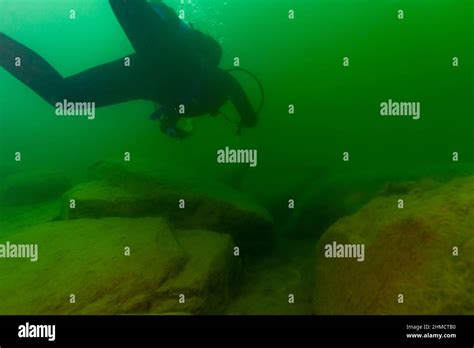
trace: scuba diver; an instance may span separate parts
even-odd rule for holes
[[[222,52],[219,43],[211,37],[197,30],[180,19],[173,10],[161,2],[151,4],[144,0],[109,0],[112,9],[134,49],[136,53],[65,78],[40,55],[4,34],[0,32],[0,65],[53,106],[57,103],[66,100],[70,102],[95,102],[96,108],[140,99],[152,101],[161,106],[149,118],[160,121],[162,132],[174,138],[186,138],[190,134],[177,126],[180,117],[194,117],[209,114],[215,116],[219,114],[220,107],[230,100],[240,116],[240,127],[254,127],[257,123],[257,114],[240,84],[229,72],[219,68]],[[15,63],[18,56],[21,60],[21,65],[17,67]],[[130,64],[123,63],[128,57]]]

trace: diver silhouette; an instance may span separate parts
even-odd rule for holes
[[[0,65],[53,106],[59,102],[95,102],[96,108],[139,99],[152,101],[161,106],[150,118],[161,121],[161,130],[169,136],[185,139],[188,133],[176,126],[180,116],[193,117],[209,114],[216,116],[221,106],[230,100],[239,114],[241,127],[254,127],[257,122],[257,115],[243,89],[235,78],[219,67],[222,51],[218,42],[211,37],[197,30],[180,19],[173,10],[161,2],[151,4],[144,0],[109,0],[112,9],[134,49],[135,53],[65,78],[41,56],[3,33],[0,33]],[[15,63],[17,57],[21,58],[21,65],[17,67]],[[178,110],[184,106],[185,112],[182,116]],[[123,64],[128,56],[131,64]]]

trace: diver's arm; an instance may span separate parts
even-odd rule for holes
[[[248,97],[238,81],[234,77],[229,74],[229,98],[232,103],[240,116],[241,120],[241,125],[245,127],[253,127],[257,125],[258,120],[257,115],[252,106]]]

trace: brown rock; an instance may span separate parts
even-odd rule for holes
[[[0,272],[2,279],[0,286],[0,314],[143,314],[173,312],[188,312],[196,314],[217,310],[227,299],[236,260],[232,256],[232,241],[229,236],[206,231],[172,231],[162,218],[129,219],[125,218],[107,218],[103,219],[81,219],[48,223],[34,226],[8,239],[10,243],[39,244],[39,260],[33,263],[28,259],[0,258]],[[179,303],[177,293],[187,294],[188,300],[184,306]],[[71,293],[75,295],[76,303],[69,303]],[[125,247],[130,247],[130,256],[125,255]],[[5,244],[7,240],[1,239],[0,244]]]
[[[411,190],[406,194],[377,197],[355,214],[341,219],[328,229],[319,242],[317,248],[316,277],[316,288],[314,294],[314,311],[318,314],[474,314],[474,299],[471,294],[474,287],[474,187],[474,177],[468,177],[424,190]],[[346,258],[328,258],[324,257],[325,245],[336,243],[365,244],[365,261],[361,262]],[[397,209],[398,199],[404,199],[404,209]],[[459,247],[459,256],[453,256],[453,247]],[[398,294],[403,294],[403,303],[398,302]]]

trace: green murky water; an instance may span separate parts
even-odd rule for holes
[[[474,173],[474,65],[474,3],[469,0],[372,1],[364,0],[170,0],[165,2],[177,11],[184,10],[185,17],[195,28],[211,35],[221,43],[223,49],[222,68],[232,68],[235,56],[240,58],[240,66],[256,74],[264,86],[265,102],[257,127],[237,135],[235,126],[222,117],[201,117],[193,121],[194,137],[184,141],[167,138],[148,117],[154,110],[152,102],[136,101],[98,109],[94,120],[55,117],[54,109],[4,70],[0,68],[0,162],[4,178],[9,172],[62,171],[75,183],[86,181],[87,167],[100,160],[122,160],[124,152],[130,152],[133,160],[149,168],[166,168],[178,178],[184,173],[206,182],[213,182],[229,176],[235,167],[216,163],[216,150],[226,147],[258,150],[258,166],[246,171],[241,189],[274,216],[277,233],[299,237],[301,224],[287,208],[289,198],[306,205],[306,211],[323,206],[335,217],[346,215],[334,201],[350,190],[362,196],[387,182],[469,174]],[[106,0],[0,0],[0,30],[40,54],[65,77],[133,53],[133,49]],[[300,245],[289,242],[280,248],[287,257],[271,256],[281,264],[258,265],[255,269],[265,270],[292,267],[298,256],[305,271],[290,271],[305,295],[305,304],[310,303],[309,288],[313,246],[326,210],[315,212],[314,234],[306,219],[304,237],[309,239]],[[25,211],[38,212],[38,223],[48,219],[47,207],[13,207],[4,202],[1,215],[9,235],[14,234]],[[420,117],[380,117],[380,103],[389,100],[420,103]],[[261,101],[258,85],[246,74],[236,73],[255,106]],[[253,311],[248,304],[230,306],[230,311]],[[232,106],[227,105],[222,109],[232,120],[238,117]],[[256,291],[263,299],[266,289],[264,283]],[[262,310],[260,302],[257,312],[271,311],[272,303]],[[21,152],[22,162],[15,162],[15,152]],[[76,11],[76,19],[69,18],[71,8]],[[348,152],[350,161],[343,161],[343,152]],[[274,278],[267,287],[282,283]],[[453,161],[453,152],[459,153],[459,161]],[[295,19],[289,19],[289,10],[294,10]],[[294,114],[289,113],[289,105],[294,105]],[[253,293],[247,286],[241,293]],[[305,306],[297,311],[305,313],[309,311]],[[458,58],[458,66],[453,66],[454,56]],[[400,8],[405,18],[398,19]],[[345,56],[350,65],[343,66]]]

